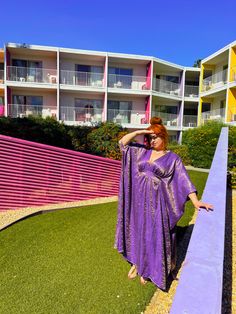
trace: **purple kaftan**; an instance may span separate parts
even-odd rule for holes
[[[122,168],[120,184],[117,225],[116,228],[115,247],[119,252],[123,254],[124,258],[131,263],[137,265],[138,274],[149,279],[160,288],[165,290],[167,278],[172,268],[173,260],[175,257],[173,241],[174,229],[177,222],[183,214],[185,202],[189,199],[188,196],[191,192],[196,192],[196,189],[190,180],[187,172],[179,156],[171,151],[150,163],[149,160],[153,149],[148,149],[143,145],[131,143],[125,146],[120,144],[122,152]]]

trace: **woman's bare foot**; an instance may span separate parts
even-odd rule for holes
[[[143,285],[146,285],[147,281],[148,280],[145,280],[141,275],[140,279],[140,283]]]
[[[128,278],[130,279],[134,279],[137,275],[137,270],[136,265],[132,265],[132,266],[128,274]]]

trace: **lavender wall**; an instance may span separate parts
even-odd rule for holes
[[[224,239],[225,223],[227,166],[228,140],[228,128],[222,128],[221,133],[202,198],[202,200],[214,205],[214,211],[208,212],[202,209],[199,213],[194,227],[181,275],[170,313],[173,314],[181,313],[190,314],[213,314],[221,313],[222,286],[223,280]]]

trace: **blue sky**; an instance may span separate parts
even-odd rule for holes
[[[83,49],[137,54],[153,56],[186,66],[191,66],[196,59],[206,57],[236,39],[236,0],[219,1],[204,0],[168,0],[164,1],[156,0],[121,0],[117,1],[107,0],[77,0],[57,1],[53,0],[29,1],[9,1],[0,4],[2,9],[0,35],[0,46],[7,42],[11,42]]]

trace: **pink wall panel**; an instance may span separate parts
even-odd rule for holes
[[[42,205],[65,202],[90,199],[100,197],[114,196],[118,194],[118,189],[121,163],[117,161],[87,154],[36,143],[6,136],[0,135],[0,210],[15,209],[23,207]]]

